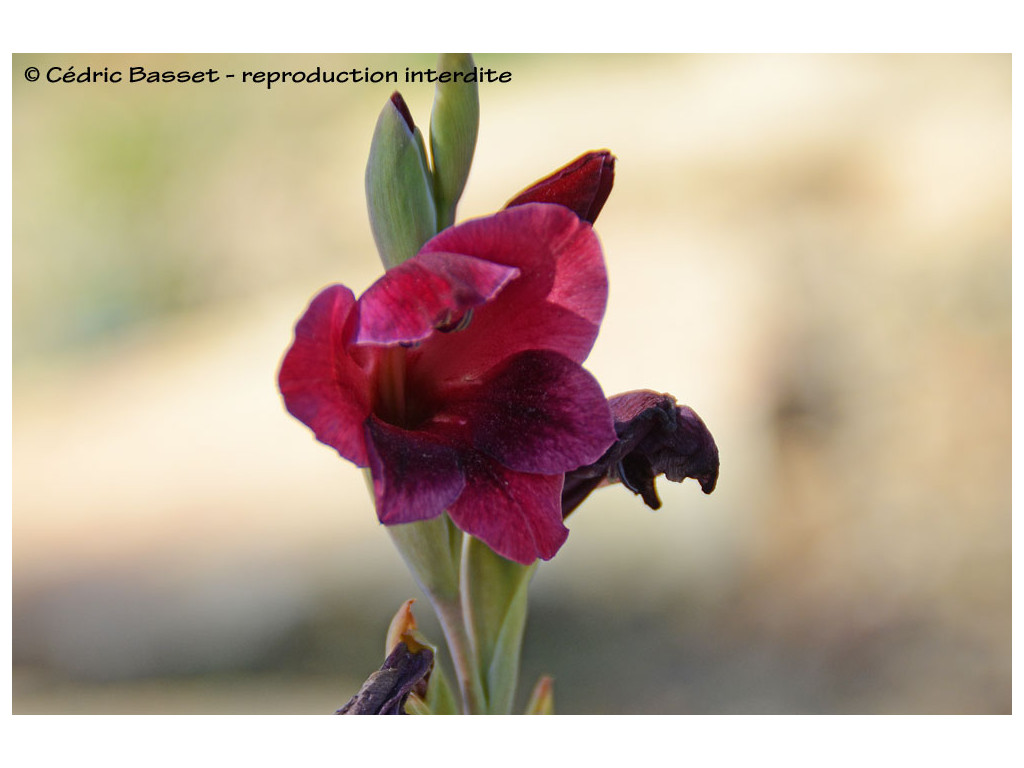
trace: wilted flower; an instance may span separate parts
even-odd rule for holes
[[[278,382],[288,410],[342,456],[371,470],[378,518],[389,525],[434,518],[446,510],[455,524],[505,557],[524,564],[552,557],[567,537],[560,501],[564,473],[599,459],[616,437],[607,403],[597,381],[580,366],[593,345],[606,304],[607,280],[600,245],[590,226],[560,205],[526,204],[444,230],[424,245],[417,255],[387,272],[357,300],[346,286],[333,285],[317,295],[295,328],[295,339],[282,364]]]
[[[412,647],[403,641],[398,643],[387,657],[380,669],[370,676],[355,696],[334,714],[341,715],[405,715],[405,704],[411,693],[422,691],[434,665],[434,653],[430,648],[413,642]]]
[[[655,489],[655,478],[663,473],[669,481],[680,482],[687,478],[696,478],[705,494],[709,494],[715,489],[719,471],[718,449],[712,435],[698,415],[687,406],[678,406],[674,397],[647,390],[638,390],[613,397],[609,400],[618,439],[597,462],[571,471],[566,475],[562,498],[563,512],[567,517],[594,489],[605,483],[620,482],[635,494],[639,494],[650,508],[657,509],[662,505]]]

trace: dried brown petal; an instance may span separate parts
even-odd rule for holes
[[[406,700],[414,690],[421,692],[426,688],[420,683],[425,683],[433,667],[434,653],[423,645],[414,651],[404,642],[399,642],[388,656],[381,668],[370,676],[355,696],[334,714],[343,715],[396,715],[405,714],[404,707]]]

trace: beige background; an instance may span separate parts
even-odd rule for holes
[[[607,317],[588,365],[610,394],[643,386],[671,392],[702,414],[721,446],[722,474],[714,496],[662,482],[663,510],[654,514],[620,487],[601,491],[571,518],[569,543],[535,578],[524,660],[524,689],[541,673],[554,674],[559,711],[590,713],[1005,713],[1010,709],[1010,57],[998,55],[772,56],[477,56],[478,64],[512,71],[512,83],[481,87],[482,121],[476,161],[459,217],[493,212],[513,193],[586,149],[608,147],[618,156],[616,187],[598,222],[612,285]],[[362,291],[381,272],[366,221],[362,174],[374,122],[390,86],[358,85],[56,85],[15,78],[13,92],[14,186],[14,712],[331,712],[378,666],[389,615],[417,590],[376,519],[361,476],[284,413],[275,389],[276,368],[309,297],[331,281]],[[14,71],[55,66],[168,69],[426,68],[433,56],[14,56]],[[401,88],[418,123],[427,125],[432,90],[418,84]],[[428,632],[438,635],[422,600],[417,610]]]

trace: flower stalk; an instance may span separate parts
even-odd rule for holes
[[[536,566],[525,566],[506,560],[475,538],[464,534],[452,525],[446,514],[437,519],[388,527],[393,542],[431,603],[441,625],[452,659],[465,714],[509,714],[513,704],[518,677],[520,654],[526,617],[527,588]]]
[[[526,566],[502,558],[477,539],[467,536],[463,546],[462,569],[462,591],[463,611],[475,651],[476,661],[483,685],[488,714],[510,714],[518,680],[522,643],[527,613],[527,593],[529,584],[536,569],[536,563]]]

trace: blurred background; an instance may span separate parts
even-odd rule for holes
[[[460,218],[490,213],[522,188],[588,149],[608,147],[618,156],[616,187],[598,222],[612,285],[607,317],[588,365],[609,394],[642,387],[671,392],[702,415],[717,439],[723,464],[717,491],[706,498],[694,482],[659,485],[664,507],[654,513],[621,487],[601,490],[570,518],[570,541],[533,581],[521,697],[541,673],[553,674],[561,713],[1008,713],[1010,709],[1011,186],[1010,55],[477,56],[478,65],[512,72],[512,83],[481,85],[481,135]],[[404,599],[421,596],[377,521],[361,475],[284,412],[274,381],[295,321],[321,286],[340,281],[361,293],[381,272],[366,219],[362,175],[376,116],[394,85],[307,85],[53,84],[15,77],[13,89],[13,467],[13,706],[16,713],[331,713],[381,662],[387,622]],[[14,56],[14,72],[36,67],[256,70],[428,68],[433,55]],[[419,125],[428,125],[432,88],[399,85]],[[416,608],[426,634],[441,639],[424,598]]]

